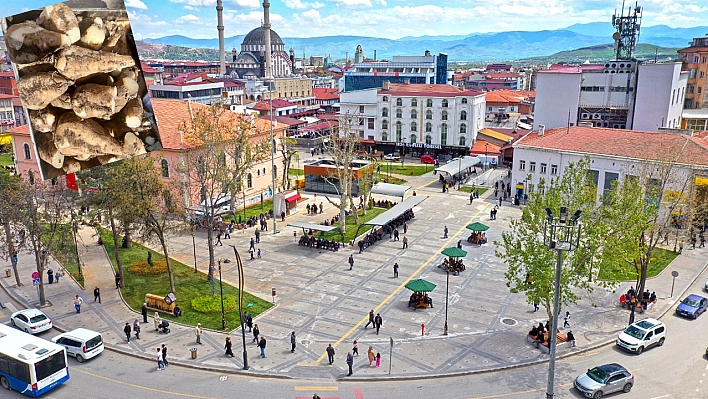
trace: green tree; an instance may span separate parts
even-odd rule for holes
[[[9,259],[14,273],[17,286],[22,286],[21,280],[17,268],[17,264],[15,255],[20,251],[22,242],[15,242],[13,227],[19,225],[21,221],[21,210],[26,206],[23,200],[26,196],[27,187],[19,175],[11,175],[7,173],[0,173],[0,223],[3,228],[5,241],[5,245],[0,248],[0,256],[5,259]]]
[[[346,224],[346,210],[350,209],[353,213],[357,224],[359,224],[358,214],[352,197],[353,179],[354,172],[353,167],[353,163],[356,159],[356,150],[359,143],[358,126],[359,116],[346,115],[341,118],[339,128],[330,128],[329,133],[326,137],[325,147],[332,160],[334,166],[328,176],[323,176],[326,182],[336,189],[339,199],[334,201],[330,196],[326,196],[328,202],[338,208],[340,212],[340,218],[339,223],[342,234],[345,234]]]

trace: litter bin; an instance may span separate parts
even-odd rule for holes
[[[197,348],[190,348],[191,356],[192,359],[196,359],[198,353]]]
[[[6,269],[6,277],[8,277],[8,278],[12,276],[11,269]]]

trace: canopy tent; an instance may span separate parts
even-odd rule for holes
[[[405,193],[413,187],[409,186],[406,186],[394,184],[379,182],[374,185],[371,190],[370,195],[377,194],[403,198]]]
[[[476,157],[466,156],[462,156],[462,157],[454,159],[450,162],[446,164],[435,169],[437,171],[441,173],[445,173],[449,175],[454,175],[465,172],[469,168],[471,168],[481,163],[480,159]]]
[[[478,231],[480,232],[489,230],[489,226],[479,222],[474,222],[474,223],[467,225],[466,228],[473,231]]]
[[[418,279],[414,280],[411,280],[404,286],[408,289],[414,292],[432,292],[436,288],[436,284],[434,284],[423,279]]]
[[[467,255],[467,251],[465,251],[456,247],[452,247],[450,248],[446,248],[446,249],[442,251],[442,254],[452,258],[461,258],[466,256]]]
[[[305,222],[296,221],[286,224],[289,226],[303,229],[303,234],[307,230],[319,231],[324,233],[336,230],[339,230],[341,236],[341,230],[339,226],[331,226],[333,225],[328,226],[317,224]],[[343,241],[343,234],[342,239]]]
[[[372,226],[383,226],[394,220],[405,213],[406,211],[411,209],[419,204],[429,197],[427,196],[411,196],[388,210],[380,214],[367,222],[362,223],[357,229],[355,237],[358,237],[360,228],[367,225]]]

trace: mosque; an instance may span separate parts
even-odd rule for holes
[[[245,79],[252,78],[250,79],[262,78],[266,76],[265,33],[264,27],[258,27],[249,32],[245,37],[241,45],[241,51],[237,53],[235,48],[232,50],[233,60],[230,66],[230,70],[237,73],[239,78]],[[295,58],[294,49],[289,49],[290,55],[285,52],[285,46],[281,38],[273,29],[270,30],[271,40],[272,62],[274,77],[283,77],[292,75]]]

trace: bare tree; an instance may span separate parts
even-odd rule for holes
[[[5,246],[0,249],[0,257],[10,260],[17,286],[22,286],[21,280],[17,268],[17,254],[21,246],[21,242],[15,242],[13,227],[19,224],[21,220],[20,218],[21,210],[26,204],[21,200],[25,198],[27,188],[20,176],[4,173],[0,173],[0,224],[2,224],[4,232]]]
[[[278,148],[281,154],[282,158],[283,168],[282,187],[285,189],[289,189],[289,172],[293,158],[298,154],[294,146],[296,144],[296,140],[283,135],[280,139]]]

